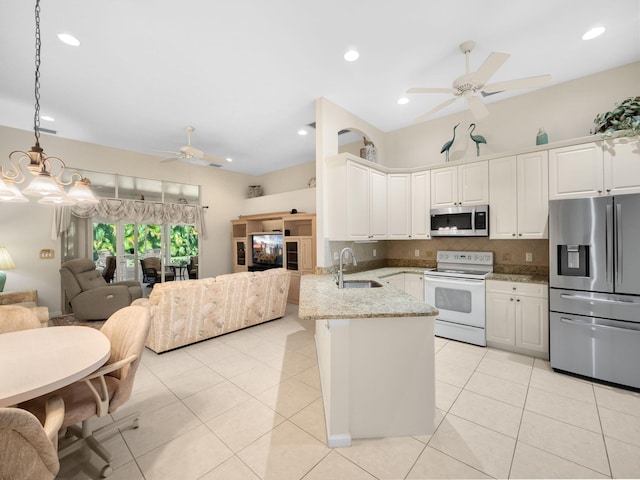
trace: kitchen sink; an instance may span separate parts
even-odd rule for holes
[[[344,288],[373,288],[382,287],[383,285],[376,281],[372,280],[343,280]]]

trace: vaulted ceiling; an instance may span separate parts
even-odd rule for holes
[[[154,150],[175,150],[186,143],[186,125],[195,126],[191,144],[208,153],[234,159],[224,169],[253,174],[264,173],[315,160],[314,111],[314,99],[324,96],[385,132],[411,125],[417,117],[450,98],[449,94],[405,94],[409,87],[450,87],[454,79],[465,73],[465,58],[458,46],[467,39],[476,41],[470,56],[470,70],[477,70],[492,51],[510,52],[511,56],[491,78],[491,82],[551,73],[552,85],[640,60],[640,3],[636,0],[538,0],[534,2],[507,0],[386,1],[354,0],[269,0],[212,1],[208,0],[54,0],[41,4],[42,54],[41,77],[41,113],[55,118],[40,125],[63,137],[159,156]],[[33,124],[34,41],[34,0],[0,0],[0,125],[30,130]],[[588,42],[580,38],[589,28],[600,25],[606,27],[605,34]],[[72,33],[82,44],[72,48],[58,41],[57,33]],[[529,90],[519,90],[492,95],[483,99],[491,111],[491,103]],[[438,112],[438,117],[468,108],[462,100]],[[359,50],[360,59],[347,63],[342,56],[349,49]],[[411,101],[403,106],[396,101],[404,95]],[[299,136],[298,130],[306,129],[309,135]]]

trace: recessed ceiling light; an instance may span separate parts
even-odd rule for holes
[[[588,40],[593,39],[603,34],[606,29],[602,26],[598,26],[591,29],[585,33],[582,37],[583,40]]]
[[[68,45],[76,47],[80,45],[80,41],[77,38],[70,34],[64,33],[60,33],[56,35],[58,36],[59,40]]]
[[[359,57],[359,53],[355,50],[348,50],[344,55],[344,59],[347,61],[352,62],[358,59]]]
[[[302,136],[306,136],[308,134],[307,130],[303,129],[298,130],[298,135]]]
[[[397,100],[397,104],[401,105],[405,105],[405,104],[409,103],[409,98],[405,97],[402,97]]]
[[[228,162],[232,162],[233,161],[232,158],[228,157],[226,157],[226,159]]]
[[[40,115],[40,119],[43,120],[52,122],[55,121],[55,118],[52,117],[47,115]]]

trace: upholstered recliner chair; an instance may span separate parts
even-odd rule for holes
[[[115,311],[130,305],[133,300],[142,297],[142,289],[140,283],[136,281],[124,281],[108,284],[96,268],[94,262],[86,257],[68,261],[62,264],[60,271],[66,301],[78,320],[101,320],[109,318]]]

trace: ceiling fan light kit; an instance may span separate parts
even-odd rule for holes
[[[416,121],[423,121],[453,103],[459,98],[465,99],[469,109],[477,120],[486,117],[489,113],[481,97],[487,96],[509,90],[534,88],[542,86],[550,81],[551,75],[542,75],[486,84],[489,80],[511,55],[509,53],[501,52],[492,52],[476,72],[471,71],[470,62],[470,54],[476,43],[470,40],[462,43],[459,47],[461,51],[465,56],[466,64],[466,73],[453,81],[452,88],[411,88],[406,93],[448,93],[454,96],[440,104],[425,114],[417,118]]]

